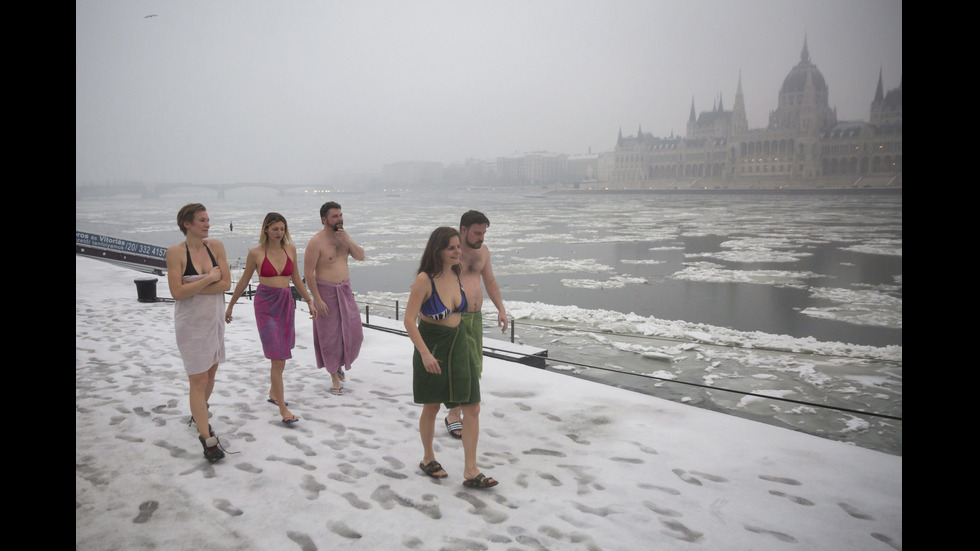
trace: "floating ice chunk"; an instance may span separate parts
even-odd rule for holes
[[[859,244],[841,248],[845,250],[862,253],[898,256],[903,256],[902,242],[901,238],[883,238],[879,239],[869,240]]]
[[[813,288],[810,293],[812,298],[829,300],[840,304],[840,306],[816,307],[811,307],[801,310],[802,314],[813,317],[863,325],[877,326],[902,329],[902,299],[873,289],[864,289],[858,290],[835,288]]]
[[[796,392],[792,390],[760,389],[752,392],[757,395],[777,397],[783,397],[787,395],[791,395]],[[736,406],[739,408],[744,408],[758,403],[763,401],[767,401],[766,398],[759,396],[747,396],[742,397]]]
[[[598,262],[594,259],[575,259],[552,257],[541,257],[539,258],[516,258],[505,264],[494,268],[496,276],[532,275],[546,273],[570,273],[585,272],[589,273],[610,272],[615,271],[612,267]]]
[[[695,262],[693,263],[685,263],[686,267],[670,276],[674,279],[693,281],[712,282],[726,282],[764,284],[782,286],[794,286],[801,287],[806,285],[802,280],[821,276],[812,272],[801,272],[770,270],[732,270],[711,262]]]
[[[852,416],[851,417],[844,419],[845,427],[841,432],[843,433],[856,432],[862,432],[867,430],[870,428],[870,424],[867,420]]]
[[[622,288],[629,284],[645,284],[649,282],[646,278],[638,277],[634,277],[627,275],[616,275],[604,281],[592,279],[561,279],[560,282],[563,286],[574,288],[605,289],[614,289]]]

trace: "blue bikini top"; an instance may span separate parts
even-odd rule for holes
[[[460,289],[462,298],[459,306],[454,312],[443,304],[438,294],[433,278],[430,275],[430,281],[432,288],[431,296],[421,306],[420,313],[436,320],[442,320],[447,318],[454,313],[461,313],[466,311],[468,307],[465,293],[460,282]]]

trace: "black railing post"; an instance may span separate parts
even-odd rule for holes
[[[365,305],[365,324],[370,325],[369,305]]]
[[[399,320],[399,302],[397,299],[395,302],[395,319],[396,321]]]
[[[511,323],[511,343],[515,343],[515,332],[514,321],[512,318]]]

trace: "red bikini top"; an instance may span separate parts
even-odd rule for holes
[[[268,259],[266,254],[259,273],[260,277],[292,276],[293,272],[293,264],[291,258],[287,255],[287,261],[281,273],[277,273],[274,267]]]

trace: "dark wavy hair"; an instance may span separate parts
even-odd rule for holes
[[[455,229],[451,227],[438,227],[430,235],[419,266],[417,273],[425,273],[433,277],[442,272],[444,268],[441,253],[444,249],[448,248],[452,237],[459,237],[459,232]],[[458,276],[461,272],[460,264],[452,265],[452,269]]]
[[[468,228],[474,224],[486,224],[489,228],[490,222],[486,215],[479,211],[473,210],[469,210],[462,215],[460,221],[460,226]]]

